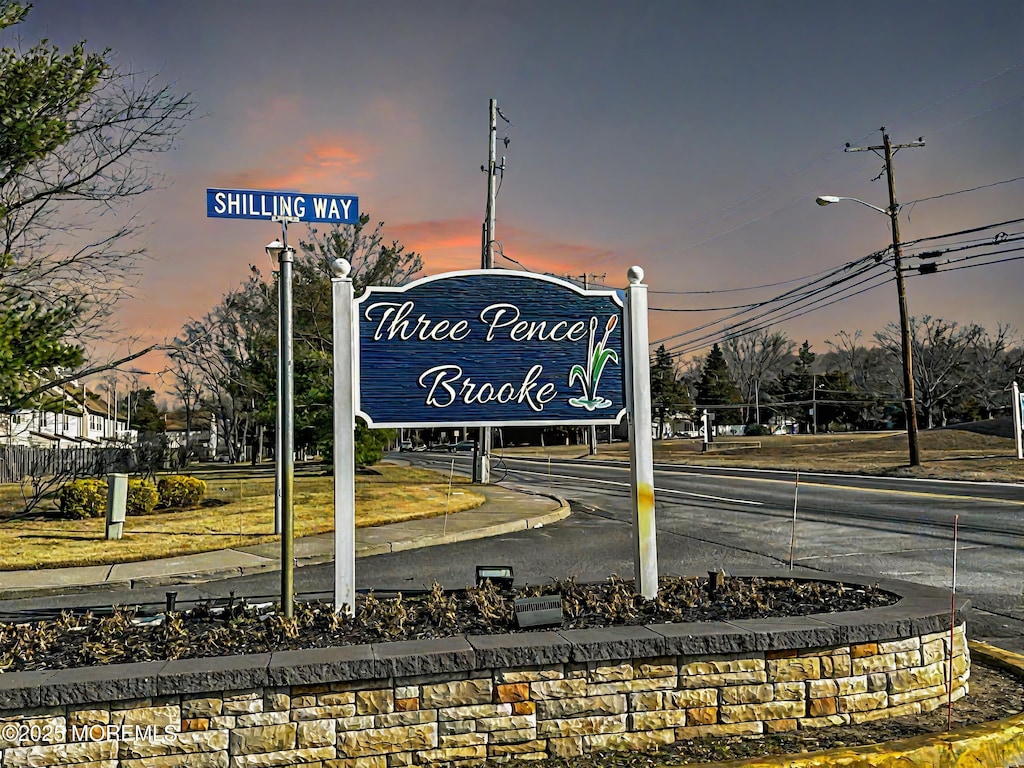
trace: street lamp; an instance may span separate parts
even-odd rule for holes
[[[886,210],[856,198],[826,195],[818,196],[816,200],[817,205],[825,206],[845,200],[851,200],[890,217],[895,271],[898,294],[904,393],[904,408],[908,434],[909,462],[911,466],[921,466],[913,373],[911,335],[907,306],[905,286],[901,263],[902,253],[898,221],[898,207],[895,200],[894,182],[891,167],[891,150],[887,134],[885,138],[890,202],[890,207]]]
[[[825,206],[845,200],[854,201],[881,213],[888,215],[887,211],[879,207],[859,199],[859,198],[825,195],[816,197],[816,203],[820,206]]]
[[[294,608],[293,555],[294,521],[292,497],[294,470],[294,407],[292,317],[292,266],[295,250],[286,243],[286,229],[282,227],[284,242],[276,239],[264,248],[271,259],[277,259],[279,264],[279,304],[277,392],[277,431],[275,464],[276,468],[276,499],[279,506],[281,541],[281,566],[282,610],[286,618],[292,617]]]

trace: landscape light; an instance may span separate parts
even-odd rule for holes
[[[497,587],[504,589],[511,589],[513,584],[514,575],[512,566],[494,565],[478,565],[476,568],[476,585],[481,586],[484,581],[490,581]]]

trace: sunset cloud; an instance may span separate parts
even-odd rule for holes
[[[499,268],[518,269],[561,275],[578,275],[595,272],[594,264],[614,269],[619,263],[626,264],[628,254],[584,243],[554,240],[540,233],[512,226],[504,225],[495,250],[495,266]],[[451,219],[408,223],[388,227],[388,236],[396,239],[423,256],[426,271],[431,274],[454,270],[479,268],[482,245],[481,222],[473,219]]]
[[[245,169],[225,174],[218,178],[218,186],[235,189],[291,189],[316,192],[322,189],[339,189],[351,187],[353,182],[370,180],[375,175],[369,166],[376,152],[351,139],[332,136],[308,136],[302,141],[294,142],[290,148],[278,153],[268,162],[262,163],[259,169]]]

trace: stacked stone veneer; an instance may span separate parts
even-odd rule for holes
[[[765,622],[671,625],[467,637],[255,655],[0,675],[0,736],[25,735],[20,744],[0,738],[0,767],[62,766],[135,768],[169,766],[304,766],[322,768],[379,768],[440,763],[468,765],[519,757],[574,756],[597,750],[650,748],[700,736],[753,735],[913,714],[940,706],[967,693],[970,662],[962,622],[949,633],[949,615],[927,609],[943,602],[920,593],[886,609]],[[821,642],[845,634],[846,643]]]

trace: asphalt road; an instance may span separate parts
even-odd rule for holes
[[[973,636],[1011,642],[1024,652],[1024,487],[1010,484],[976,483],[804,473],[716,468],[658,464],[655,475],[660,572],[700,573],[709,568],[757,566],[788,568],[792,546],[795,567],[831,572],[895,578],[947,588],[953,583],[953,520],[957,521],[956,592],[971,599]],[[491,549],[465,551],[451,561],[433,563],[441,582],[459,570],[464,557],[502,556],[524,581],[534,572],[542,579],[549,575],[632,574],[632,559],[629,535],[628,466],[611,462],[504,459],[495,468],[492,479],[572,499],[575,515],[547,532],[524,534],[518,542],[490,541]],[[393,568],[417,574],[440,558],[424,551],[408,555],[402,562],[377,562],[362,566],[364,576],[382,582],[398,575]],[[451,467],[451,457],[439,454],[404,454],[414,462],[438,468]],[[456,466],[468,470],[468,459],[456,456]]]
[[[995,641],[1024,653],[1024,488],[1013,485],[860,477],[814,473],[785,472],[660,465],[655,472],[659,567],[661,574],[700,575],[711,569],[789,568],[791,546],[796,569],[896,578],[947,588],[952,584],[954,519],[958,517],[956,592],[971,599],[969,631],[973,638]],[[357,588],[381,591],[427,589],[435,580],[448,588],[472,584],[476,564],[508,564],[514,568],[517,582],[543,583],[553,578],[603,579],[612,574],[632,577],[633,565],[627,466],[619,462],[504,459],[496,463],[492,481],[570,499],[574,510],[568,519],[544,528],[484,539],[357,560]],[[179,588],[179,602],[228,596],[273,600],[281,593],[278,573],[268,573]],[[162,604],[164,588],[120,593],[98,593],[18,602],[18,607],[149,602]],[[333,565],[303,567],[295,572],[295,590],[300,597],[333,595]],[[469,454],[403,453],[400,458],[432,468],[469,472]],[[0,613],[16,606],[0,603]]]

